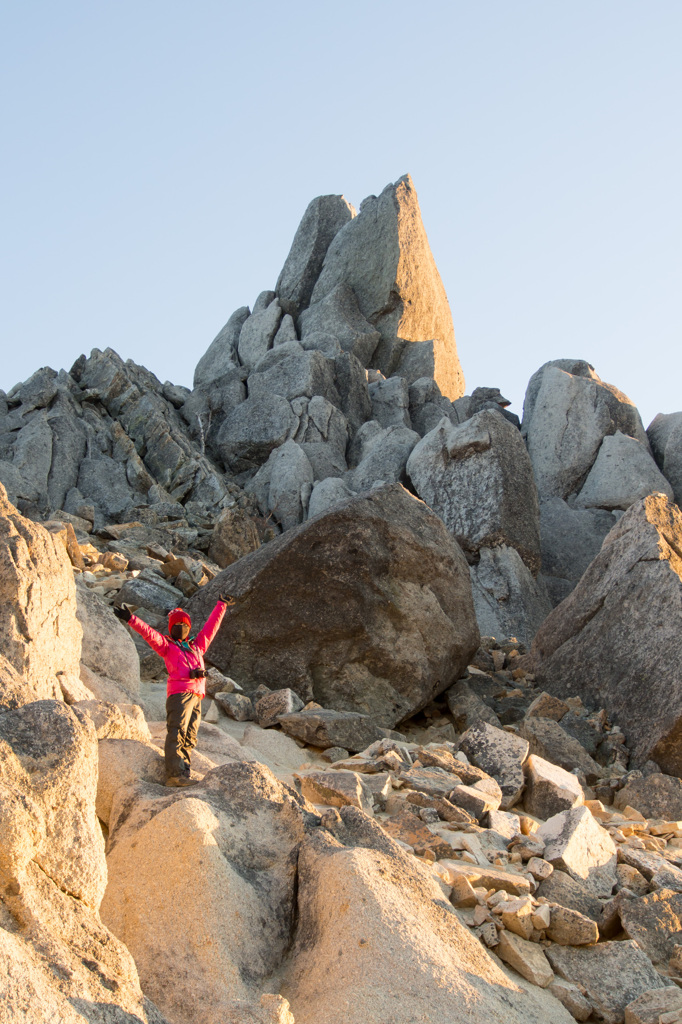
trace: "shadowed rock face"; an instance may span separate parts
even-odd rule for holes
[[[190,601],[192,615],[199,619],[207,614],[219,593],[227,590],[240,600],[235,613],[227,617],[211,649],[211,660],[247,687],[253,679],[275,687],[289,686],[305,700],[313,698],[328,708],[371,714],[377,723],[390,728],[448,687],[460,675],[478,644],[467,562],[441,521],[399,485],[391,485],[357,497],[297,527],[224,571]]]
[[[682,774],[682,694],[678,683],[682,654],[682,513],[662,494],[647,497],[630,508],[606,537],[601,550],[569,597],[553,611],[537,633],[530,657],[540,684],[557,696],[581,695],[587,705],[608,707],[610,716],[626,731],[636,763],[653,758],[667,773]]]
[[[381,340],[372,363],[388,377],[394,372],[410,343],[433,341],[432,359],[434,366],[433,375],[443,393],[453,400],[464,393],[464,380],[457,353],[451,315],[446,294],[432,255],[421,218],[416,192],[410,176],[406,175],[384,189],[379,197],[371,196],[362,203],[359,214],[341,229],[330,244],[323,267],[312,294],[311,306],[320,301],[342,282],[351,286],[356,295],[361,313],[380,332]]]

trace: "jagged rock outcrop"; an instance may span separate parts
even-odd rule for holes
[[[625,510],[636,501],[652,493],[660,492],[673,499],[673,489],[657,467],[647,448],[639,441],[618,431],[613,435],[608,435],[603,440],[596,459],[576,500],[577,508],[600,508],[608,510]]]
[[[571,591],[600,550],[604,539],[616,522],[616,516],[602,509],[582,509],[572,508],[559,496],[546,496],[540,499],[540,529],[542,562],[541,569],[542,577],[553,604],[558,605]]]
[[[47,698],[62,699],[64,693],[78,688],[82,629],[77,619],[73,571],[65,547],[44,527],[21,516],[7,499],[5,490],[0,484],[0,654],[11,668],[3,672],[0,704],[13,706]],[[21,686],[17,685],[15,673],[21,678]]]
[[[215,664],[248,687],[253,679],[276,687],[289,686],[305,700],[315,699],[329,708],[372,714],[378,723],[390,727],[421,707],[456,680],[478,643],[466,560],[440,520],[401,487],[394,485],[357,497],[288,532],[226,570],[204,587],[189,604],[198,619],[207,614],[218,593],[225,589],[240,599],[237,611],[225,621],[210,652]]]
[[[542,576],[535,579],[515,548],[503,544],[494,548],[482,547],[478,553],[478,561],[470,567],[473,600],[478,624],[482,635],[501,638],[513,636],[525,644],[529,644],[551,610],[552,605]]]
[[[610,532],[598,554],[570,596],[552,612],[537,633],[530,656],[538,679],[549,692],[561,696],[579,694],[587,703],[604,703],[628,736],[635,758],[641,762],[652,759],[673,775],[682,772],[682,708],[676,679],[682,653],[682,639],[678,625],[682,618],[682,514],[664,495],[651,495],[630,508]]]
[[[323,299],[340,283],[353,288],[362,315],[380,332],[381,340],[372,362],[386,377],[411,361],[427,363],[428,373],[413,369],[408,375],[410,382],[424,376],[433,376],[444,394],[453,399],[464,393],[464,381],[457,354],[449,304],[426,237],[412,180],[407,174],[393,185],[388,185],[378,197],[371,196],[364,200],[358,214],[338,232],[328,249],[320,275],[312,293],[311,306]],[[419,344],[420,351],[410,352],[410,344]]]

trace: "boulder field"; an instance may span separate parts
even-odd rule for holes
[[[319,196],[308,205],[275,286],[232,314],[197,363],[192,390],[166,382],[109,349],[81,356],[68,372],[45,367],[0,397],[0,1015],[6,1024],[414,1024],[418,1021],[554,1024],[592,1020],[631,1024],[682,1021],[682,514],[682,412],[659,414],[646,432],[634,404],[582,359],[546,362],[529,381],[521,422],[497,386],[465,390],[447,298],[429,247],[413,182],[407,175],[354,209],[341,195]],[[112,614],[113,604],[128,604],[149,624],[164,631],[168,610],[185,607],[197,630],[225,591],[237,599],[207,656],[206,694],[189,788],[164,787],[165,681],[163,661]]]

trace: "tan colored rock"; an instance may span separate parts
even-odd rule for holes
[[[562,979],[555,979],[549,987],[549,991],[560,1001],[573,1017],[574,1019],[582,1022],[587,1020],[592,1014],[592,1005],[583,995],[579,988],[575,985]]]
[[[554,974],[542,949],[536,944],[508,931],[503,931],[499,937],[500,941],[495,950],[496,954],[533,984],[543,988],[549,986],[554,979]]]
[[[535,927],[532,920],[534,912],[533,904],[530,895],[499,903],[497,909],[501,914],[502,923],[507,930],[525,939],[531,940]]]
[[[464,394],[464,379],[457,353],[451,314],[446,294],[432,255],[422,221],[415,189],[410,176],[406,175],[394,184],[387,186],[379,197],[370,197],[363,202],[359,214],[343,227],[331,242],[311,298],[311,306],[323,299],[339,284],[348,284],[355,293],[361,313],[382,335],[371,364],[389,377],[396,373],[413,380],[426,376],[435,378],[443,394],[453,400]],[[418,350],[407,343],[421,343]]]
[[[675,986],[643,993],[625,1007],[624,1016],[625,1024],[659,1024],[663,1015],[675,1013],[682,1016],[682,991]]]
[[[233,762],[212,770],[200,784],[188,789],[153,792],[143,787],[119,791],[111,812],[108,861],[109,883],[101,911],[103,920],[135,956],[143,989],[176,1024],[210,1024],[229,1018],[235,1001],[253,1002],[281,960],[289,944],[294,918],[297,849],[304,836],[307,817],[303,801],[280,783],[265,766]],[[173,966],[173,985],[169,984],[169,956]]]
[[[212,534],[208,554],[212,561],[224,568],[260,547],[260,541],[257,528],[253,519],[243,510],[234,506],[224,510],[216,522]]]
[[[470,762],[494,778],[500,786],[502,793],[501,808],[506,810],[515,805],[519,800],[524,787],[524,774],[522,766],[528,755],[529,746],[527,741],[511,733],[483,722],[472,727],[461,737],[459,745],[467,756]]]
[[[300,785],[303,796],[314,804],[323,804],[336,807],[352,805],[357,807],[369,814],[373,814],[373,799],[360,774],[350,771],[339,770],[337,771],[296,773],[294,777]]]
[[[190,600],[190,611],[199,620],[209,613],[219,593],[227,589],[239,599],[234,613],[226,618],[211,648],[211,661],[251,690],[255,678],[273,688],[290,687],[305,701],[315,699],[327,709],[371,715],[374,725],[390,728],[444,691],[463,670],[479,643],[466,560],[441,521],[399,484],[385,486],[349,500],[283,534],[219,574]],[[337,736],[328,746],[352,747]],[[302,712],[297,716],[285,716],[286,723],[311,713]]]
[[[360,811],[347,807],[341,810],[347,843],[318,829],[305,840],[299,856],[299,930],[281,991],[290,1003],[297,1024],[347,1024],[351,1021],[366,1024],[406,1024],[426,1017],[433,1021],[456,1021],[466,1024],[496,1019],[511,1024],[570,1024],[570,1017],[558,1002],[516,980],[466,931],[429,872],[389,840],[369,818],[359,824]]]
[[[534,699],[528,708],[527,713],[527,717],[538,717],[549,718],[558,722],[568,712],[569,708],[565,702],[547,692],[543,691]]]
[[[109,825],[113,802],[119,790],[134,786],[141,781],[163,786],[165,782],[165,771],[163,750],[153,744],[131,739],[116,739],[106,738],[99,741],[99,766],[96,805],[97,816],[105,825]]]
[[[570,595],[546,619],[533,642],[528,667],[547,690],[560,697],[579,694],[585,703],[608,708],[610,718],[622,728],[636,761],[653,760],[670,775],[682,775],[682,746],[678,740],[682,725],[682,692],[677,684],[678,667],[682,659],[682,633],[678,627],[682,612],[682,512],[662,494],[653,494],[631,506],[608,534],[600,551]]]
[[[530,883],[528,878],[523,875],[501,869],[447,859],[443,859],[439,862],[443,878],[450,884],[454,884],[452,880],[458,876],[465,876],[474,887],[484,887],[488,889],[503,890],[512,895],[524,895],[530,892]]]
[[[42,526],[23,517],[7,499],[5,490],[0,483],[0,654],[23,680],[23,688],[18,688],[10,670],[0,674],[0,681],[7,679],[9,684],[6,696],[0,691],[0,703],[16,707],[29,701],[62,698],[61,680],[66,685],[78,682],[82,631],[76,616],[75,588],[72,567],[63,543]]]
[[[582,804],[584,800],[583,790],[577,777],[564,769],[545,760],[537,755],[531,754],[528,758],[525,766],[526,784],[526,792],[524,798],[524,806],[529,813],[542,819],[547,819],[560,812]]]
[[[619,915],[623,929],[628,937],[636,941],[652,962],[657,965],[664,965],[668,963],[682,934],[682,894],[665,889],[635,899],[623,900],[619,906]]]
[[[615,870],[617,859],[616,848],[608,833],[595,820],[588,809],[581,806],[557,814],[544,823],[538,831],[546,846],[544,856],[555,868],[560,868],[579,881],[596,896],[609,896],[616,882]]]
[[[581,946],[596,943],[599,937],[599,932],[596,922],[577,911],[556,904],[550,906],[550,924],[546,930],[547,938],[561,945]]]
[[[447,857],[452,853],[452,849],[448,842],[439,835],[435,834],[424,824],[420,818],[409,810],[405,809],[398,814],[386,820],[382,824],[386,832],[395,839],[399,840],[413,849],[417,855],[423,855],[427,852],[431,852],[438,859]]]

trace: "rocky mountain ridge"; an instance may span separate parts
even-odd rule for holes
[[[521,424],[495,386],[465,394],[447,299],[428,245],[413,184],[406,176],[354,210],[341,196],[318,197],[307,209],[275,288],[233,314],[199,361],[192,391],[166,383],[110,350],[80,357],[68,373],[44,368],[0,398],[0,935],[5,956],[0,978],[7,1021],[311,1024],[384,1021],[674,1021],[682,1018],[682,780],[679,706],[682,593],[682,412],[657,417],[646,432],[634,404],[583,360],[552,360],[530,378]],[[114,601],[163,630],[167,611],[181,604],[200,624],[225,589],[239,601],[214,642],[191,789],[162,789],[165,686],[162,661],[112,615]]]

